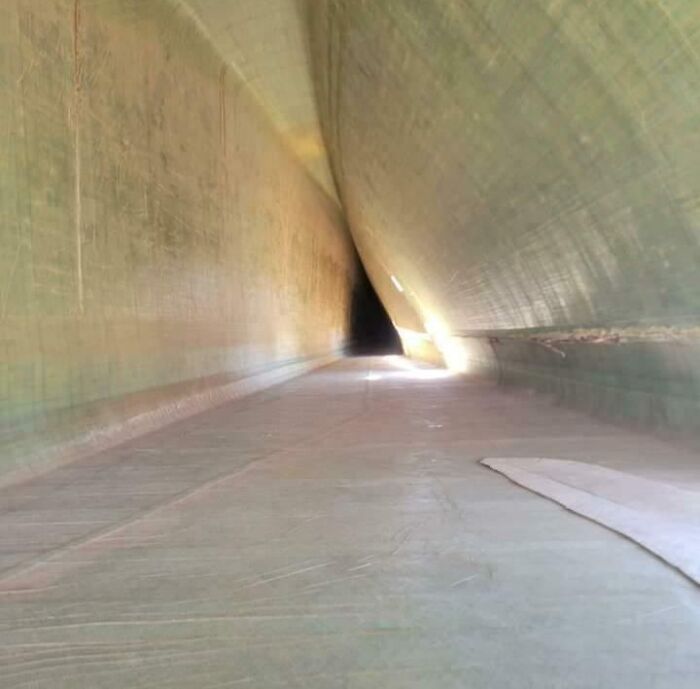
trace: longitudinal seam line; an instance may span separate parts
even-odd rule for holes
[[[359,412],[352,415],[318,434],[312,434],[286,447],[273,450],[249,461],[246,465],[233,471],[228,471],[214,477],[195,487],[186,489],[154,505],[147,509],[116,523],[71,540],[57,547],[43,552],[27,560],[0,572],[0,582],[26,573],[55,559],[66,553],[84,546],[91,542],[100,540],[108,536],[113,535],[126,528],[165,509],[169,508],[201,492],[205,492],[218,484],[236,476],[244,473],[261,462],[276,456],[284,454],[314,440],[320,440],[341,427],[354,421],[366,413],[366,407]]]

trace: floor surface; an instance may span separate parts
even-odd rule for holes
[[[700,684],[700,589],[634,543],[518,486],[477,463],[484,456],[546,456],[590,461],[687,487],[700,487],[700,460],[694,453],[551,406],[546,399],[452,376],[395,358],[346,360],[244,400],[240,400],[0,493],[0,688],[5,689],[222,689],[226,688],[373,689],[593,689],[696,689]]]

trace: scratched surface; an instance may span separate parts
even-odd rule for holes
[[[76,424],[87,430],[118,420],[95,410],[94,404],[157,390],[165,397],[180,384],[253,374],[279,364],[329,354],[343,343],[352,261],[337,205],[308,175],[232,68],[225,65],[182,8],[160,0],[38,0],[0,3],[0,457],[0,471],[25,462],[46,443],[65,438]]]
[[[380,292],[398,323],[410,329],[409,305],[423,323],[438,318],[451,333],[526,331],[637,327],[642,340],[647,327],[695,328],[700,318],[700,13],[696,0],[627,0],[623,2],[564,0],[433,0],[422,2],[355,0],[309,0],[321,114],[351,228]],[[512,379],[529,379],[573,401],[592,398],[644,422],[669,420],[680,426],[698,418],[697,335],[694,347],[651,345],[643,352],[631,346],[612,353],[594,345],[572,346],[566,372],[554,356],[548,362],[535,346],[499,351],[499,360]],[[405,286],[400,294],[391,283],[392,274]]]
[[[693,584],[634,544],[520,488],[478,464],[479,457],[553,454],[700,489],[700,472],[694,454],[549,406],[540,398],[508,394],[489,384],[463,381],[395,359],[350,360],[174,426],[0,494],[0,672],[2,689],[152,689],[248,687],[255,689],[493,689],[591,689],[696,689],[699,664],[700,600]]]

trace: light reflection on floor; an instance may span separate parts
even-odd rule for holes
[[[446,368],[434,366],[425,363],[414,361],[398,355],[390,355],[382,357],[382,361],[391,365],[396,370],[386,369],[382,369],[381,373],[370,370],[363,378],[368,381],[375,381],[396,379],[397,380],[437,380],[451,378],[458,374]]]

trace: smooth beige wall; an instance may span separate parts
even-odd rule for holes
[[[164,0],[35,0],[0,4],[0,473],[31,464],[36,456],[83,433],[125,420],[158,404],[295,362],[307,362],[337,351],[344,340],[352,269],[352,250],[338,208],[292,156],[232,68],[223,63],[186,13]]]

